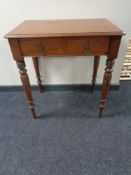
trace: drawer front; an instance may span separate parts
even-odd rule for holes
[[[73,55],[80,55],[84,56],[89,55],[106,55],[109,49],[109,41],[110,41],[109,37],[90,37],[86,38],[79,38],[81,39],[76,38],[72,38],[67,40],[67,53],[69,54],[71,53]]]
[[[77,56],[96,55],[106,55],[108,51],[109,47],[109,41],[110,41],[109,37],[73,37],[75,38],[72,37],[68,38],[43,38],[21,39],[19,40],[21,51],[24,57],[25,56],[42,56],[40,55],[47,56],[64,56],[68,55]]]
[[[35,38],[33,39],[21,39],[19,40],[21,51],[24,57],[25,56],[37,56],[46,55],[50,56],[57,55],[63,55],[64,53],[63,49],[64,47],[64,43],[61,39],[57,38],[54,39],[50,38],[46,39],[48,38],[42,39],[41,37],[40,39]]]

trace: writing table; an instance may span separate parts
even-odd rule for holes
[[[40,89],[42,92],[42,86],[40,73],[39,68],[39,57],[42,56],[88,56],[94,56],[93,76],[92,81],[92,85],[91,90],[93,91],[94,89],[99,62],[101,55],[107,55],[106,66],[103,81],[102,90],[100,99],[99,112],[99,116],[102,116],[103,111],[106,101],[112,76],[112,70],[114,63],[114,61],[117,57],[121,39],[122,35],[124,34],[123,31],[106,19],[75,19],[73,20],[29,20],[25,21],[5,36],[8,40],[13,56],[19,70],[20,76],[27,99],[34,118],[36,118],[35,106],[33,101],[30,83],[25,64],[24,59],[25,55],[26,56],[32,57],[37,78]]]

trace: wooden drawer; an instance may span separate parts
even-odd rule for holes
[[[64,37],[66,38],[40,38],[24,39],[20,39],[19,42],[21,50],[23,56],[38,56],[42,55],[49,56],[66,56],[70,55],[75,56],[75,55],[79,56],[94,55],[106,55],[108,51],[110,38],[108,37],[69,37],[71,38]]]
[[[21,39],[19,40],[21,51],[24,57],[25,56],[37,56],[46,55],[50,56],[57,55],[63,55],[64,53],[64,43],[62,39],[58,38],[35,38],[33,39]]]
[[[87,55],[106,55],[108,51],[109,47],[109,41],[110,41],[109,37],[89,37],[85,38],[71,38],[67,40],[67,54],[69,54],[69,56],[71,52],[71,55],[82,55],[82,56]]]

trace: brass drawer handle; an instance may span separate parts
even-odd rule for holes
[[[89,46],[87,47],[84,48],[84,49],[86,53],[92,52],[91,51],[91,47]]]
[[[45,51],[45,47],[44,49],[42,42],[40,42],[38,48],[38,52],[39,50],[40,55],[44,55]]]
[[[39,49],[38,49],[41,55],[44,55],[45,51],[45,48],[41,46],[40,45]]]

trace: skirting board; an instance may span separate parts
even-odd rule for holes
[[[91,86],[91,84],[77,84],[73,85],[75,84],[63,85],[58,84],[56,85],[49,85],[47,84],[43,86],[43,91],[73,91],[90,92]],[[12,92],[21,91],[23,90],[22,86],[0,86],[0,92]],[[110,86],[110,90],[117,91],[119,90],[120,84],[113,84]],[[95,89],[96,90],[101,90],[102,86],[102,84],[96,84]],[[39,87],[36,85],[32,85],[31,88],[32,86],[32,90],[39,90]]]

